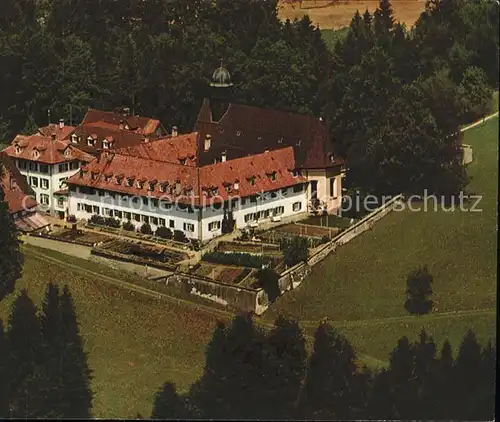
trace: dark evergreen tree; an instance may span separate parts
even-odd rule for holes
[[[455,413],[456,417],[468,420],[482,420],[485,413],[489,414],[492,409],[483,409],[484,394],[483,383],[489,383],[489,378],[483,378],[484,373],[482,370],[482,351],[480,346],[473,331],[469,330],[462,340],[456,360],[455,365],[455,376],[454,380],[457,386],[455,398],[456,402]]]
[[[406,289],[407,299],[405,303],[405,307],[410,313],[421,314],[429,312],[432,306],[432,302],[429,298],[432,294],[432,287],[433,277],[429,272],[427,266],[425,266],[413,271],[407,276],[407,291]]]
[[[436,363],[434,378],[434,384],[430,394],[434,394],[433,418],[442,420],[447,419],[452,419],[455,414],[455,390],[456,386],[453,366],[454,362],[453,354],[451,346],[447,339],[443,344],[439,358]]]
[[[151,419],[171,419],[184,420],[189,418],[186,401],[184,397],[178,395],[175,385],[171,383],[166,383],[156,394],[154,405],[151,417]]]
[[[307,261],[308,255],[308,241],[306,237],[292,236],[294,237],[283,239],[281,243],[281,248],[283,252],[285,264],[289,267],[291,267],[302,262]]]
[[[42,347],[42,342],[40,328],[40,323],[36,314],[37,310],[24,288],[13,305],[9,322],[8,341],[10,349],[10,355],[9,376],[11,383],[10,399],[11,417],[18,418],[37,418],[45,416],[44,402],[45,398],[44,389],[46,372],[43,366]]]
[[[7,419],[10,415],[9,402],[10,392],[9,386],[10,380],[8,371],[9,371],[10,356],[6,333],[4,332],[4,328],[2,320],[0,318],[0,418],[4,418]]]
[[[72,297],[67,286],[65,286],[60,297],[60,309],[62,324],[61,331],[61,335],[65,350],[63,351],[60,364],[62,369],[64,386],[61,390],[61,402],[65,404],[65,413],[63,417],[68,419],[77,418],[90,418],[91,416],[93,393],[91,389],[91,381],[92,377],[87,360],[87,355],[83,347]]]
[[[21,276],[23,261],[23,257],[19,249],[20,245],[17,229],[9,213],[8,206],[4,199],[4,192],[0,185],[0,230],[1,234],[0,239],[0,300],[14,291],[16,280]],[[0,161],[0,181],[5,170]]]
[[[266,268],[261,270],[257,274],[257,281],[258,285],[262,288],[267,295],[270,303],[272,303],[280,296],[281,292],[279,285],[279,281],[280,275],[276,271],[271,268]]]
[[[268,350],[265,380],[263,387],[266,391],[266,400],[262,405],[265,410],[265,417],[271,419],[283,419],[290,420],[296,418],[299,396],[306,373],[306,361],[307,355],[305,347],[305,340],[297,322],[279,316],[275,323],[275,327],[269,334],[267,341]]]
[[[327,323],[323,321],[316,331],[315,336],[314,348],[310,358],[305,385],[301,400],[301,411],[304,417],[318,419],[333,419],[342,420],[351,419],[351,409],[355,408],[357,399],[354,388],[356,376],[355,352],[349,341]]]

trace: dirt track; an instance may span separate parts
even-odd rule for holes
[[[290,2],[290,0],[280,0],[280,16],[283,20],[290,19],[300,18],[306,14],[308,14],[315,25],[319,25],[320,29],[337,29],[349,25],[350,22],[357,9],[362,13],[367,9],[373,14],[379,3],[379,0],[353,0],[341,1],[337,4],[326,7],[321,7],[330,3],[330,1],[324,0],[303,0],[301,9],[298,1],[294,2]],[[395,14],[395,18],[410,27],[414,24],[425,7],[425,0],[393,0],[392,4]]]

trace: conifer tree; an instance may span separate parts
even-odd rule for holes
[[[431,393],[434,394],[435,400],[433,408],[433,418],[438,419],[452,419],[454,414],[455,400],[455,390],[456,386],[454,378],[454,360],[451,345],[447,339],[443,344],[440,355],[436,362],[435,374],[434,378],[435,382]]]
[[[171,419],[184,420],[189,417],[185,398],[178,395],[175,385],[171,383],[165,383],[163,387],[157,392],[151,417],[151,419]]]
[[[14,291],[16,280],[21,276],[23,261],[23,257],[19,249],[20,245],[17,229],[9,213],[8,206],[4,199],[4,192],[0,185],[0,252],[0,301],[6,296]],[[0,181],[5,170],[0,161]]]
[[[87,362],[87,355],[83,347],[72,297],[67,286],[65,286],[60,297],[60,309],[62,325],[61,330],[61,335],[64,346],[64,350],[61,359],[61,364],[62,372],[64,376],[63,380],[64,386],[61,390],[61,400],[65,405],[65,411],[64,418],[90,418],[91,414],[93,394],[90,384],[92,379],[91,372]]]
[[[47,370],[47,374],[45,388],[45,406],[46,417],[55,418],[63,418],[66,413],[67,405],[62,399],[64,386],[64,377],[63,368],[61,364],[66,347],[62,333],[62,319],[60,303],[59,290],[55,284],[49,283],[47,288],[40,319],[43,347],[43,359]]]
[[[9,323],[8,340],[11,358],[9,368],[9,377],[11,381],[11,417],[18,418],[36,418],[45,416],[44,407],[44,384],[45,372],[43,367],[40,325],[36,312],[36,308],[24,288],[13,305]]]
[[[482,377],[482,350],[473,331],[469,330],[462,340],[455,363],[455,376],[454,380],[457,385],[456,397],[456,415],[467,420],[481,420],[483,412],[482,405],[482,394],[484,394],[483,386],[484,380]]]
[[[5,418],[9,417],[9,378],[8,373],[10,356],[9,351],[6,335],[4,331],[3,321],[0,318],[0,418]]]
[[[315,335],[314,349],[310,358],[304,390],[302,397],[301,410],[305,416],[317,419],[351,419],[351,410],[355,405],[354,387],[356,374],[355,353],[349,341],[345,338],[326,322],[322,322],[317,329]]]
[[[305,340],[297,322],[279,316],[274,325],[274,329],[269,334],[267,340],[268,350],[264,387],[267,391],[266,402],[262,404],[266,411],[265,417],[271,419],[294,419],[299,398],[299,394],[306,374],[306,361],[307,355],[305,347]]]
[[[417,386],[414,363],[415,357],[413,348],[407,337],[402,337],[398,342],[396,348],[391,352],[389,360],[390,364],[389,369],[389,378],[390,392],[394,408],[394,415],[391,417],[402,419],[411,418],[418,412],[417,393]]]

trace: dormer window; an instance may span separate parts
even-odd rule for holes
[[[157,181],[155,180],[153,180],[149,182],[148,190],[150,191],[154,191],[155,187],[157,183]]]
[[[72,155],[70,148],[67,148],[64,154],[65,156],[65,158],[70,159]]]
[[[130,125],[129,127],[128,123],[125,123],[125,130],[130,130]]]
[[[138,189],[142,189],[143,187],[143,182],[139,180],[136,181],[136,186]]]
[[[241,136],[242,132],[241,130],[237,130],[236,132],[236,136],[239,136],[237,137]]]
[[[104,140],[103,143],[103,148],[105,149],[109,149],[109,142],[106,140]]]
[[[130,177],[129,176],[126,180],[126,185],[127,187],[131,187],[133,186],[133,182],[134,178]]]
[[[250,176],[252,177],[248,177],[247,180],[250,184],[251,185],[255,185],[255,176]]]
[[[32,157],[35,161],[36,160],[40,157],[40,155],[39,151],[35,149],[35,151],[34,149],[32,153]]]
[[[91,137],[93,136],[89,136],[87,139],[87,145],[92,147],[95,146],[95,140]]]
[[[179,161],[181,165],[185,165],[186,163],[186,158],[182,158],[180,159],[179,160]]]
[[[160,192],[165,193],[167,189],[167,184],[165,183],[161,183],[160,186]]]
[[[276,181],[277,177],[277,175],[276,171],[272,171],[274,172],[268,174],[269,179],[273,181]]]
[[[74,132],[71,136],[71,141],[73,144],[77,144],[78,142],[78,138],[76,134]]]
[[[233,188],[234,186],[234,190],[239,190],[239,181],[237,181],[239,180],[235,181]]]
[[[297,140],[296,145],[296,146],[300,147],[301,145],[301,140]]]
[[[104,176],[106,182],[110,182],[113,175],[112,173],[106,173]]]
[[[115,179],[116,186],[117,185],[121,185],[123,179],[123,175],[117,175]]]
[[[278,144],[282,144],[283,142],[283,137],[279,137],[278,140]]]
[[[16,144],[15,148],[15,152],[18,156],[21,152],[21,149],[18,144],[17,146]]]
[[[98,172],[92,171],[91,174],[91,180],[96,180],[97,178]]]
[[[292,173],[293,177],[299,177],[301,175],[300,170],[293,170]]]

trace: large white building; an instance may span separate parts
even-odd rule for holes
[[[205,242],[222,234],[224,216],[231,214],[237,228],[256,226],[261,222],[307,212],[307,179],[296,171],[293,148],[288,147],[201,167],[196,165],[196,148],[200,139],[200,133],[192,133],[122,150],[102,152],[98,159],[85,166],[69,180],[69,212],[78,219],[88,219],[94,214],[132,222],[138,229],[147,222],[154,231],[161,226],[182,231],[189,238]]]
[[[39,133],[29,136],[17,135],[13,142],[2,152],[13,160],[27,183],[33,191],[34,199],[38,202],[40,210],[62,218],[66,215],[67,205],[66,187],[65,183],[67,179],[76,173],[82,165],[91,161],[94,157],[76,148],[68,142],[57,139],[56,132],[49,136]]]

